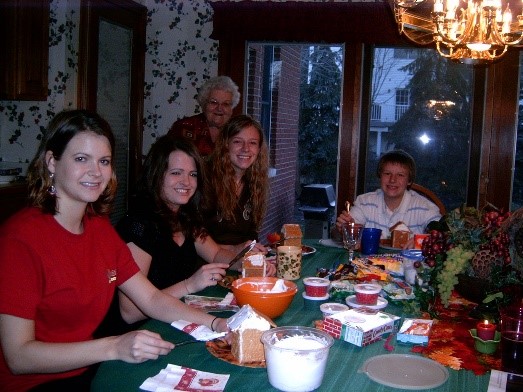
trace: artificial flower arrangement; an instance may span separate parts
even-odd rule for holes
[[[510,297],[509,288],[518,287],[523,281],[521,275],[523,264],[523,208],[512,213],[503,211],[488,204],[483,210],[470,207],[463,207],[450,212],[436,225],[432,226],[428,237],[424,239],[422,246],[424,261],[415,263],[419,278],[426,286],[430,286],[445,307],[448,307],[451,294],[461,280],[472,279],[474,289],[481,290],[482,297],[493,296],[497,298]]]

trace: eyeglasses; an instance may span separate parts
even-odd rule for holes
[[[232,103],[230,102],[221,102],[221,103],[213,99],[212,99],[207,102],[207,103],[212,110],[213,108],[213,110],[221,106],[222,109],[226,110],[230,110],[232,107]]]

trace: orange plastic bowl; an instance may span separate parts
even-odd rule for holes
[[[297,291],[297,285],[291,281],[283,280],[287,290],[284,292],[269,292],[279,279],[275,277],[248,277],[235,280],[231,285],[237,304],[241,306],[248,304],[261,313],[271,318],[277,317],[284,313],[292,301]]]

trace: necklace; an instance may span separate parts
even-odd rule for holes
[[[244,207],[243,213],[242,215],[244,219],[244,220],[248,221],[250,218],[252,210],[252,205],[250,201],[251,200],[248,200]]]
[[[244,206],[244,208],[242,214],[243,219],[246,221],[250,220],[252,209],[253,208],[251,203],[249,199]],[[223,218],[222,214],[218,211],[217,212],[217,220],[218,222],[222,222]]]

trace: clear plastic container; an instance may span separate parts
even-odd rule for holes
[[[356,300],[359,304],[364,305],[376,305],[378,300],[378,295],[382,289],[381,285],[368,283],[364,283],[362,284],[358,284],[354,286],[356,294]]]
[[[410,249],[401,251],[401,255],[403,259],[403,264],[405,280],[408,283],[412,285],[416,283],[417,272],[414,266],[414,262],[419,261],[423,261],[424,258],[421,250],[413,249]]]
[[[298,326],[275,327],[263,333],[261,339],[264,347],[267,371],[270,384],[281,391],[313,391],[321,385],[323,378],[330,348],[334,342],[332,336],[320,330],[314,328]]]

